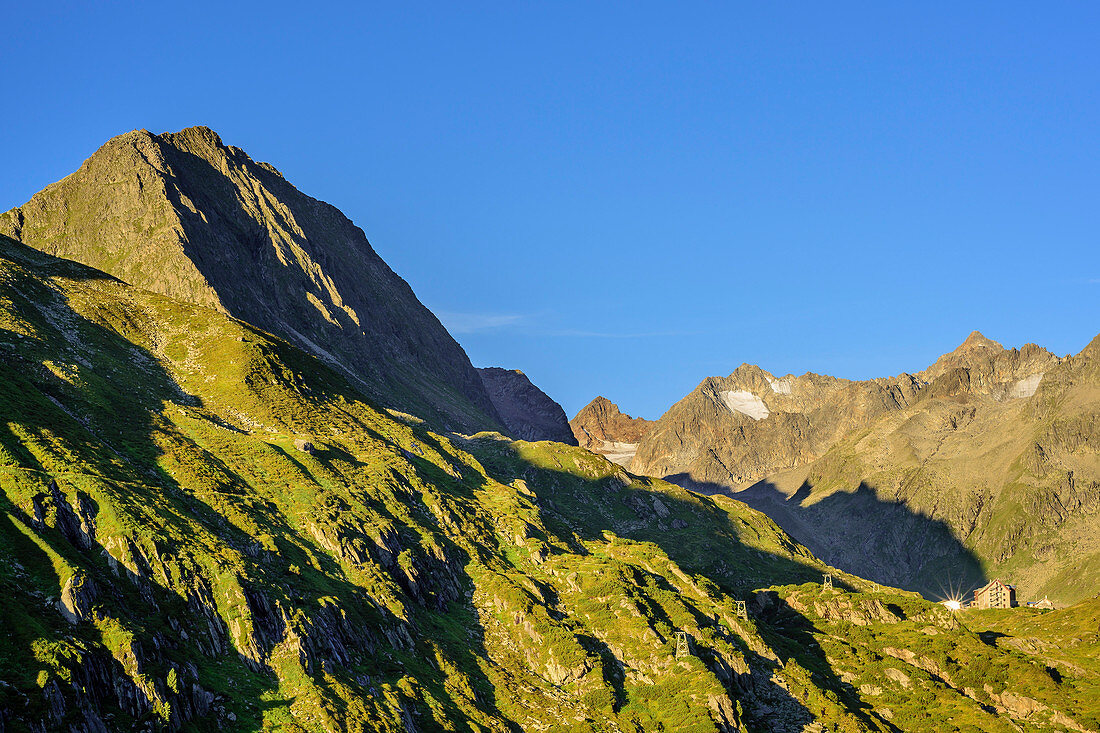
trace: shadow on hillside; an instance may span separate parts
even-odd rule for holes
[[[494,443],[472,450],[482,464],[502,484],[521,477],[533,492],[545,527],[569,543],[573,552],[587,555],[586,542],[607,542],[606,531],[633,541],[653,543],[687,573],[711,580],[731,599],[752,600],[756,589],[768,586],[822,581],[823,566],[798,553],[800,548],[788,542],[768,552],[741,542],[742,533],[759,537],[759,530],[702,496],[699,502],[652,490],[649,479],[635,477],[645,488],[628,487],[616,478],[622,471],[591,478],[582,477],[558,460],[557,469],[527,461],[515,444]],[[788,642],[775,648],[783,659],[797,658],[802,665],[814,671],[814,685],[834,692],[846,710],[868,724],[873,714],[848,684],[842,682],[811,638],[813,623],[783,603],[783,628],[771,628],[774,617],[755,617],[759,634],[769,641],[781,636]],[[771,715],[777,714],[798,727],[813,722],[815,716],[802,701],[772,679],[773,663],[751,650],[744,640],[740,644],[753,672],[722,680],[718,665],[711,668],[733,699],[745,699],[745,691],[751,690],[757,703],[745,711],[762,729],[772,729]],[[697,628],[713,627],[722,637],[731,633],[682,594],[679,599],[693,613]],[[676,592],[664,577],[639,569],[667,591]],[[701,645],[697,655],[707,664],[714,654]],[[621,705],[627,692],[617,683],[613,690]],[[890,724],[874,715],[874,722],[891,730]],[[663,613],[654,617],[657,622],[672,623]],[[599,648],[602,657],[612,653],[607,648]]]
[[[766,623],[765,634],[780,654],[786,658],[793,657],[816,677],[825,677],[826,687],[846,701],[845,707],[863,723],[870,726],[872,720],[889,731],[900,733],[900,729],[878,715],[873,714],[871,706],[859,699],[857,692],[851,684],[842,680],[832,672],[832,665],[813,634],[819,631],[811,621],[774,592],[758,593],[753,606],[757,618]]]
[[[11,515],[11,528],[0,521],[0,545],[31,548],[21,555],[39,581],[16,596],[37,609],[40,597],[60,596],[62,579],[53,570],[49,552],[96,581],[80,622],[66,621],[52,602],[41,610],[42,633],[16,635],[17,642],[0,650],[16,665],[35,665],[37,640],[82,639],[95,663],[68,662],[74,684],[60,683],[54,710],[115,712],[114,725],[147,724],[159,729],[156,697],[169,702],[167,729],[214,726],[232,711],[236,730],[262,730],[264,712],[279,707],[276,718],[288,718],[292,701],[273,669],[295,655],[320,692],[321,706],[356,717],[365,709],[385,718],[390,708],[382,691],[410,673],[435,696],[453,721],[465,717],[448,695],[447,679],[414,625],[429,618],[444,619],[448,600],[458,601],[471,582],[462,569],[472,560],[451,541],[442,550],[458,576],[443,600],[430,583],[442,570],[422,565],[419,585],[394,560],[381,574],[408,595],[412,619],[403,620],[361,583],[352,582],[338,558],[360,528],[344,527],[348,536],[311,537],[215,454],[165,422],[161,414],[181,406],[202,409],[202,400],[185,392],[155,355],[112,330],[135,315],[104,300],[95,322],[78,312],[44,278],[56,274],[78,280],[103,278],[97,271],[44,255],[14,243],[0,253],[33,270],[5,267],[4,294],[13,294],[12,313],[24,320],[31,336],[0,329],[0,458],[7,466],[0,489],[0,510]],[[451,663],[468,673],[480,709],[499,718],[492,685],[481,670],[487,657],[483,630],[474,616],[443,643]],[[354,393],[339,375],[281,342],[274,347],[313,364],[314,384],[326,398]],[[139,678],[107,651],[132,634],[132,649],[125,656],[144,669]],[[37,703],[25,715],[13,712],[2,721],[14,726],[41,717]],[[346,452],[326,448],[317,461],[353,461]],[[17,694],[36,701],[43,697],[32,677]],[[164,467],[177,466],[188,481],[176,480]],[[10,539],[29,532],[35,538],[13,546]],[[179,691],[172,690],[168,669],[177,671]],[[351,697],[358,710],[349,710],[343,696]],[[381,512],[398,525],[402,518]],[[238,437],[242,431],[219,425]]]
[[[0,367],[0,445],[6,464],[3,495],[11,522],[34,540],[35,557],[26,557],[40,581],[20,591],[24,601],[42,592],[53,598],[38,614],[43,643],[52,644],[79,638],[83,653],[46,664],[33,647],[15,652],[27,665],[58,666],[50,679],[64,680],[47,701],[50,716],[77,714],[87,719],[112,710],[117,725],[146,721],[159,728],[162,713],[169,716],[166,728],[178,729],[187,719],[209,713],[210,704],[200,688],[219,690],[210,676],[246,670],[236,654],[224,657],[215,673],[203,652],[206,637],[215,649],[225,644],[226,628],[213,619],[200,626],[186,622],[191,599],[180,592],[187,571],[181,539],[195,537],[196,526],[215,527],[216,519],[199,511],[182,487],[155,463],[163,449],[154,438],[159,414],[171,405],[202,406],[200,401],[184,392],[153,354],[113,330],[78,313],[45,278],[59,276],[75,280],[115,280],[98,271],[5,241],[2,255],[32,271],[5,266],[11,311],[31,335],[0,332],[0,347],[13,342]],[[42,571],[53,566],[53,558],[89,580],[68,621],[59,610],[63,579],[55,571],[51,582]],[[178,670],[180,692],[170,690],[163,676],[146,678],[114,657],[119,643],[127,644],[131,666]],[[103,322],[119,321],[128,326],[133,315],[107,300],[100,304]],[[254,690],[259,694],[276,690],[276,682],[271,677]],[[38,708],[33,704],[25,714],[33,720]],[[41,699],[41,694],[31,689],[29,699]],[[158,712],[158,698],[170,704]],[[208,583],[196,590],[211,592]]]
[[[413,565],[385,559],[381,548],[362,545],[364,527],[339,522],[356,511],[341,500],[372,502],[360,485],[347,486],[294,521],[316,520],[322,531],[292,525],[283,509],[209,449],[161,420],[163,411],[181,405],[201,409],[201,399],[185,393],[155,355],[76,311],[38,278],[13,274],[13,290],[33,303],[48,302],[47,315],[30,313],[37,336],[20,341],[16,360],[0,363],[0,442],[23,469],[39,477],[31,498],[18,500],[26,522],[33,522],[35,499],[43,506],[44,525],[35,532],[46,547],[102,581],[93,605],[135,638],[131,654],[157,673],[148,683],[179,717],[188,709],[208,724],[215,718],[203,690],[218,692],[217,704],[236,713],[238,729],[261,730],[264,709],[277,708],[287,718],[291,702],[269,663],[278,653],[283,663],[299,662],[318,688],[323,707],[354,716],[346,697],[369,712],[382,707],[384,685],[392,690],[407,673],[444,705],[444,714],[454,720],[466,717],[450,698],[440,658],[467,674],[480,709],[514,730],[497,708],[496,693],[483,670],[491,664],[483,626],[462,593],[471,589],[470,564],[506,562],[495,547],[474,545],[475,559],[441,530],[429,529],[443,556],[421,544],[411,517],[431,514],[423,504],[425,493],[406,482],[385,488],[406,505],[389,509],[374,502],[370,508],[396,526]],[[747,599],[754,589],[778,583],[820,582],[822,568],[779,540],[773,551],[748,546],[741,537],[758,530],[710,502],[627,487],[612,476],[587,478],[527,462],[510,443],[495,443],[504,455],[484,465],[506,484],[521,476],[529,482],[545,526],[578,553],[586,554],[585,541],[604,540],[604,531],[657,546],[689,574],[706,576],[732,597]],[[425,481],[450,493],[455,513],[467,510],[481,475],[456,476],[418,455],[405,455]],[[278,345],[295,359],[316,365],[305,370],[318,399],[353,393],[342,378],[291,346]],[[111,682],[132,674],[113,661],[109,680],[92,685],[111,708],[126,710],[134,720],[149,714],[149,698],[134,708]],[[374,587],[348,578],[358,565],[379,577],[387,595],[405,594],[408,621],[371,594]],[[88,620],[71,627],[50,609],[42,617],[59,638],[73,631],[101,646],[109,642]],[[131,560],[116,581],[100,540],[116,539],[127,545],[113,550]],[[66,519],[81,491],[99,494],[84,516]],[[817,684],[843,691],[842,684],[825,664]],[[168,690],[167,667],[180,670],[183,695]],[[354,457],[334,449],[316,457],[318,461],[347,462]],[[75,370],[68,380],[49,376],[46,362]],[[684,599],[699,628],[715,620]],[[104,302],[103,322],[133,317],[131,312],[112,313]],[[791,713],[802,720],[808,713],[802,703],[790,697]],[[190,479],[177,481],[163,466],[177,466]],[[50,477],[63,489],[60,500],[47,489]],[[606,658],[612,652],[591,641],[590,650]],[[35,451],[50,460],[37,461],[25,446],[38,441]],[[103,521],[103,536],[82,530]],[[423,443],[434,442],[424,428],[414,430]],[[663,592],[676,592],[664,579],[654,577]],[[308,621],[291,636],[288,621]],[[76,357],[63,349],[69,342],[81,346]],[[34,649],[19,649],[19,658],[34,659]],[[80,689],[73,687],[65,696],[79,703]],[[474,508],[462,519],[475,520],[485,515]],[[283,453],[292,462],[305,463],[306,457]]]
[[[903,502],[883,498],[870,486],[862,481],[854,491],[838,491],[811,503],[813,486],[805,481],[793,495],[787,495],[770,482],[762,481],[738,493],[720,484],[694,481],[681,473],[665,479],[707,495],[722,494],[742,502],[766,514],[795,539],[828,564],[877,583],[914,591],[934,600],[968,594],[988,581],[977,556],[957,539],[946,522],[914,512]]]

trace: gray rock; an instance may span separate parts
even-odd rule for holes
[[[495,367],[477,369],[480,377],[496,410],[503,420],[506,429],[512,437],[529,441],[549,440],[574,445],[578,445],[564,410],[552,399],[533,384],[523,372]]]
[[[97,597],[97,589],[93,581],[81,571],[77,571],[67,581],[62,591],[58,606],[63,616],[71,623],[75,624],[92,618],[92,609]]]

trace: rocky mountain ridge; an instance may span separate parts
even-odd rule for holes
[[[467,355],[398,275],[377,255],[360,229],[333,207],[299,192],[270,164],[254,162],[242,149],[225,145],[209,127],[191,127],[176,133],[153,134],[142,129],[121,135],[104,144],[71,175],[34,195],[27,203],[0,216],[0,232],[47,253],[81,262],[145,289],[231,315],[285,339],[346,372],[384,405],[428,419],[442,427],[471,431],[501,427],[498,415]]]
[[[663,477],[700,490],[729,493],[765,512],[798,539],[834,565],[859,569],[874,580],[945,596],[949,587],[973,586],[996,574],[1007,574],[1026,597],[1048,595],[1066,603],[1085,597],[1100,575],[1100,548],[1078,539],[1099,527],[1095,494],[1100,483],[1100,466],[1087,453],[1099,409],[1088,376],[1092,358],[1092,345],[1076,356],[1061,358],[1033,344],[1010,350],[974,331],[959,347],[918,373],[858,382],[810,374],[779,378],[747,364],[725,378],[709,378],[661,417],[641,442],[630,470]],[[1056,400],[1051,397],[1069,378],[1075,386]],[[1051,436],[1066,430],[1076,437],[1069,441]]]
[[[681,475],[698,483],[710,482],[726,485],[740,485],[819,457],[840,437],[883,413],[906,406],[921,389],[917,379],[908,375],[887,379],[858,382],[814,374],[777,378],[758,367],[745,364],[726,377],[709,377],[656,421],[640,443],[630,469],[646,475]]]
[[[932,366],[916,374],[923,382],[931,382],[956,369],[968,370],[970,392],[992,395],[995,399],[1011,399],[1031,396],[1035,391],[1045,371],[1060,360],[1048,351],[1035,344],[1026,344],[1018,349],[1007,349],[997,342],[987,338],[977,331],[973,331],[961,345],[951,352],[943,355]]]

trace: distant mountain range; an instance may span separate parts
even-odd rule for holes
[[[829,562],[879,581],[937,595],[973,586],[996,574],[1018,585],[1022,597],[1050,597],[1064,603],[1093,595],[1100,577],[1100,497],[1100,380],[1097,376],[1097,340],[1075,356],[1059,357],[1034,344],[1010,350],[974,331],[960,346],[921,372],[855,382],[816,374],[775,376],[756,366],[743,365],[727,377],[709,377],[640,434],[634,424],[620,431],[604,427],[598,437],[605,445],[638,443],[627,465],[633,473],[662,477],[698,491],[729,494],[765,512],[801,542]],[[572,420],[574,431],[582,429],[591,406]]]

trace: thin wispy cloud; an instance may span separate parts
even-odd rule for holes
[[[677,330],[640,332],[592,330],[580,328],[554,328],[539,324],[548,317],[548,313],[523,314],[507,313],[463,312],[438,310],[434,312],[450,333],[455,334],[467,334],[503,331],[516,335],[552,338],[609,339],[638,339],[697,335],[698,331]]]
[[[472,313],[437,311],[436,315],[447,329],[452,333],[467,334],[498,330],[520,324],[525,317],[520,314],[483,313]]]
[[[637,339],[663,337],[670,337],[691,335],[695,332],[685,331],[628,332],[614,332],[592,331],[576,329],[563,329],[544,332],[543,335],[557,337],[597,338],[610,339]]]

